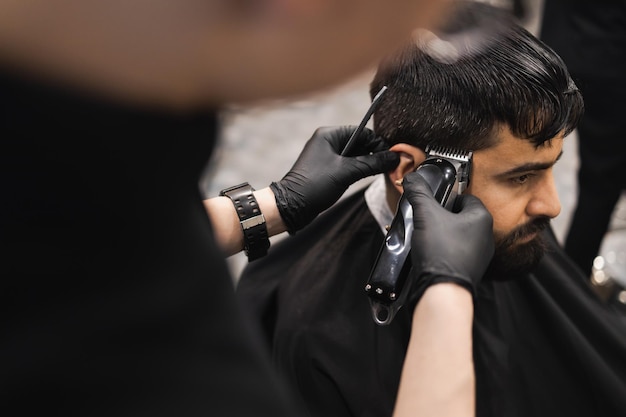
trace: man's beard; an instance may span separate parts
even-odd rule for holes
[[[538,217],[527,223],[518,227],[509,233],[501,237],[496,236],[495,251],[493,258],[485,274],[485,279],[501,281],[513,279],[517,278],[526,274],[535,268],[542,258],[546,249],[546,244],[545,240],[539,232],[543,231],[549,224],[551,220],[547,217]],[[518,242],[533,233],[537,233],[533,239],[527,242],[522,243]]]

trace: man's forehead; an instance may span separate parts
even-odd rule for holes
[[[563,136],[559,135],[537,146],[529,140],[517,138],[506,129],[499,133],[497,143],[493,146],[486,149],[475,151],[473,156],[474,162],[479,164],[483,168],[489,169],[503,173],[517,168],[530,167],[537,165],[554,164],[561,154],[563,145]]]

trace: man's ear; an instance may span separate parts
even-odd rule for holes
[[[390,149],[390,151],[398,153],[400,157],[400,162],[396,168],[389,173],[389,178],[399,192],[402,193],[403,191],[401,183],[405,175],[415,170],[425,159],[426,155],[421,149],[406,143],[399,143],[394,145]]]

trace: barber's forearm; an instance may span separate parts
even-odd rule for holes
[[[203,201],[213,225],[215,238],[227,257],[240,252],[243,248],[243,234],[237,213],[231,200],[227,197],[215,197]],[[253,193],[259,205],[260,210],[265,218],[268,236],[272,236],[287,231],[278,210],[273,192],[267,187]]]
[[[406,356],[394,414],[394,417],[415,416],[473,416],[475,412],[475,381],[472,348],[472,335],[473,303],[471,294],[465,289],[452,283],[441,283],[429,287],[420,300],[414,312],[411,336]]]

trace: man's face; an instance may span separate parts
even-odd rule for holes
[[[500,140],[497,145],[487,149],[474,152],[473,159],[472,177],[467,191],[480,199],[493,216],[496,251],[489,273],[495,279],[507,279],[517,274],[525,272],[534,267],[544,253],[544,246],[539,232],[549,224],[549,220],[559,214],[561,207],[557,192],[552,169],[562,153],[563,137],[559,136],[536,148],[531,142],[514,137],[507,128],[499,133]]]

